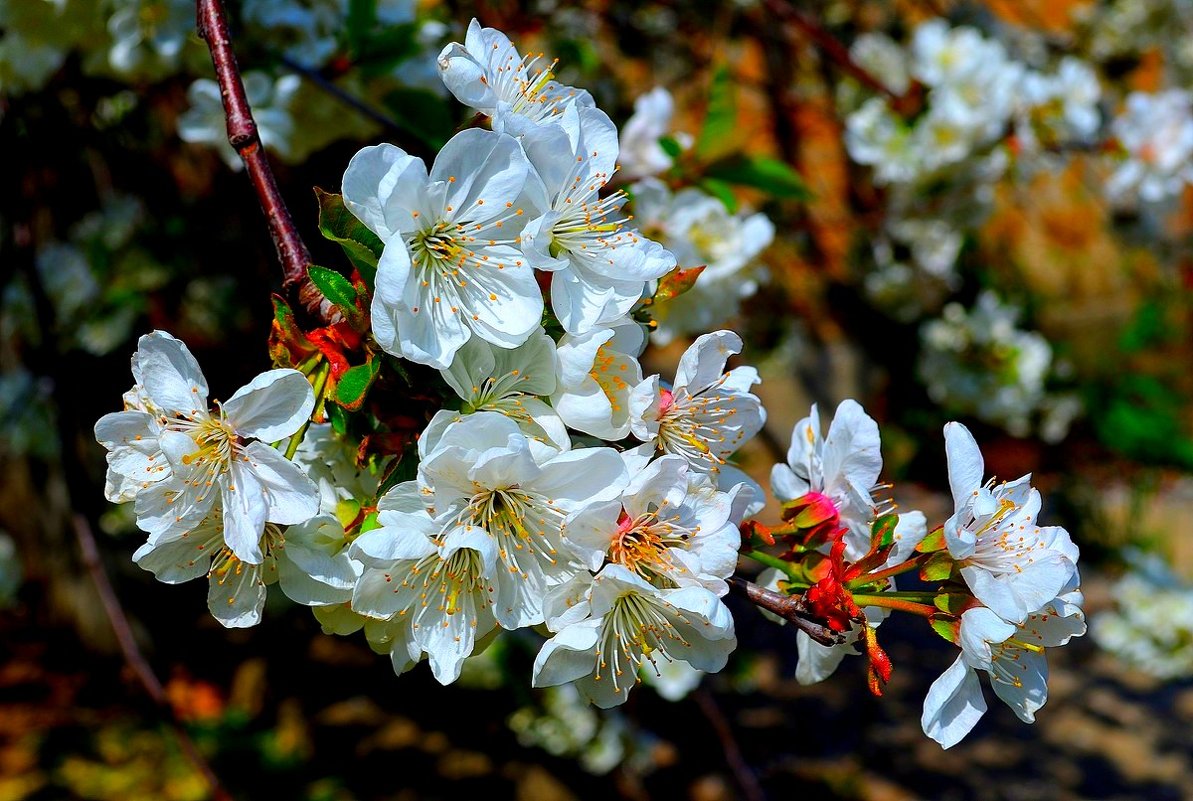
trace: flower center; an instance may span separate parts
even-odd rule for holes
[[[669,642],[686,647],[690,645],[675,625],[676,620],[687,625],[688,621],[672,606],[664,601],[629,590],[617,598],[603,619],[597,653],[598,665],[594,680],[611,679],[617,692],[621,692],[640,680],[638,672],[643,662],[649,662],[658,673],[656,654],[671,662],[667,647]]]
[[[684,455],[691,463],[711,462],[713,473],[726,461],[721,454],[732,452],[736,444],[727,442],[725,429],[737,413],[732,396],[717,392],[713,392],[690,397],[685,390],[676,390],[669,399],[666,395],[661,396],[658,443],[663,452]]]
[[[592,368],[589,374],[596,382],[609,401],[613,412],[620,412],[622,407],[619,402],[619,397],[624,395],[630,387],[628,382],[621,376],[622,372],[628,371],[628,363],[624,360],[619,360],[616,354],[607,348],[607,344],[599,346]]]
[[[481,527],[496,539],[500,558],[512,574],[520,574],[524,579],[529,577],[528,565],[522,564],[526,559],[540,563],[556,564],[558,542],[565,514],[548,500],[537,494],[514,487],[499,489],[479,489],[461,514],[461,522]]]
[[[657,509],[632,519],[623,509],[618,522],[618,529],[611,542],[608,557],[611,562],[622,565],[636,574],[647,579],[663,576],[676,566],[668,550],[672,547],[684,547],[698,530],[690,530],[678,524],[678,517],[662,519]]]

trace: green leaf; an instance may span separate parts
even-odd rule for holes
[[[932,553],[943,550],[947,547],[943,527],[938,527],[932,531],[916,546],[915,550],[920,553]]]
[[[782,199],[810,200],[813,195],[799,174],[785,162],[766,156],[752,156],[738,154],[720,160],[708,166],[705,172],[706,176],[733,184],[755,188]]]
[[[388,26],[383,26],[375,22],[372,28],[362,39],[355,43],[355,65],[362,76],[366,78],[382,76],[392,71],[394,67],[416,55],[420,48],[418,40],[418,24],[414,22]]]
[[[338,243],[368,286],[373,286],[377,263],[384,249],[384,243],[345,207],[341,195],[324,191],[316,186],[315,191],[319,206],[318,224],[321,234],[327,239]]]
[[[333,403],[326,406],[326,413],[335,433],[341,436],[346,435],[349,421],[347,412],[340,406]]]
[[[329,301],[348,317],[359,316],[359,311],[356,306],[357,292],[351,281],[341,274],[333,270],[315,265],[309,265],[308,273],[312,282]]]
[[[738,202],[730,185],[719,179],[707,177],[700,181],[700,186],[706,191],[721,201],[730,213],[736,213],[738,206]]]
[[[345,25],[345,29],[349,46],[353,52],[358,52],[376,26],[377,20],[376,14],[377,8],[377,0],[349,0]]]
[[[954,571],[955,563],[947,551],[937,551],[921,566],[919,573],[921,580],[928,582],[939,582],[947,580]]]
[[[940,592],[934,598],[934,605],[943,612],[959,617],[964,611],[975,603],[973,597],[967,593],[961,592]]]
[[[381,359],[371,358],[365,364],[352,367],[345,371],[338,380],[335,387],[334,399],[337,404],[350,411],[358,411],[362,406],[369,389],[379,373]]]
[[[890,514],[878,517],[872,525],[872,531],[871,550],[877,550],[891,546],[894,542],[894,534],[898,521],[898,515]]]
[[[732,141],[736,128],[736,106],[732,78],[727,65],[722,65],[714,71],[709,92],[709,99],[706,114],[696,144],[696,153],[706,159],[719,155],[732,145]]]
[[[937,634],[950,643],[957,644],[959,641],[959,622],[951,616],[945,615],[933,615],[929,617],[929,622],[932,628]]]
[[[682,155],[683,149],[677,139],[671,136],[664,136],[658,140],[659,147],[672,159],[677,159]]]

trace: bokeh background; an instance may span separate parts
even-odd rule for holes
[[[1193,77],[1193,6],[1183,0],[716,2],[407,2],[384,0],[246,0],[228,3],[238,57],[283,191],[318,264],[339,264],[339,248],[318,236],[313,186],[335,191],[350,156],[363,145],[388,140],[427,158],[469,117],[437,84],[434,57],[474,16],[558,60],[559,79],[588,88],[619,124],[632,116],[638,96],[662,86],[675,98],[664,149],[674,161],[661,177],[671,189],[692,188],[724,205],[721,235],[740,238],[746,216],[763,212],[774,225],[773,242],[731,271],[730,286],[755,288],[729,323],[746,338],[745,362],[759,366],[770,423],[740,460],[763,483],[798,418],[854,396],[880,421],[892,498],[940,523],[949,513],[940,425],[958,418],[974,429],[992,472],[1006,479],[1033,471],[1048,522],[1066,525],[1079,545],[1093,633],[1052,656],[1051,700],[1030,728],[996,705],[964,743],[945,753],[918,730],[923,694],[954,653],[917,620],[892,619],[881,630],[896,671],[884,699],[866,694],[862,660],[848,660],[830,681],[807,688],[794,682],[795,637],[732,598],[741,646],[727,670],[673,701],[646,687],[610,713],[583,706],[569,689],[529,690],[536,635],[520,631],[469,662],[459,684],[443,689],[421,668],[400,678],[359,639],[326,637],[308,610],[272,593],[264,623],[249,631],[224,631],[207,613],[200,585],[164,586],[129,561],[140,540],[128,509],[103,502],[103,453],[90,434],[96,418],[119,407],[137,335],[162,327],[190,344],[219,398],[269,365],[266,342],[280,271],[255,198],[226,141],[210,63],[187,0],[0,0],[0,712],[0,799],[202,799],[212,797],[165,718],[178,719],[233,797],[326,800],[469,798],[1181,799],[1193,797],[1193,253],[1193,191],[1182,185],[1158,198],[1110,196],[1106,186],[1133,155],[1115,122],[1131,93],[1183,89]],[[850,139],[850,121],[876,92],[854,68],[888,83],[890,112],[910,125],[932,107],[932,96],[866,37],[881,34],[904,50],[918,24],[939,17],[1001,42],[1007,57],[1051,75],[1068,56],[1088,64],[1101,88],[1079,139],[1035,119],[1015,119],[950,162],[907,180],[886,180]],[[140,648],[165,686],[169,716],[151,702],[121,654],[75,534],[89,527]],[[674,329],[651,351],[648,368],[669,375],[691,332]]]

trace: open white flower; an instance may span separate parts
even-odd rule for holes
[[[566,331],[573,334],[584,333],[595,326],[619,321],[642,298],[647,282],[661,277],[675,267],[675,256],[628,225],[629,219],[619,211],[627,198],[620,190],[602,198],[599,194],[615,170],[618,152],[616,127],[600,109],[570,106],[557,117],[557,124],[537,128],[523,136],[523,146],[543,185],[543,214],[527,225],[523,250],[533,267],[554,273],[551,284],[552,307]]]
[[[296,370],[280,369],[260,374],[212,412],[208,407],[208,387],[201,370],[184,344],[162,331],[141,337],[134,361],[145,403],[153,412],[126,411],[105,416],[96,424],[96,437],[111,451],[110,468],[127,477],[144,478],[134,500],[138,526],[150,534],[150,541],[187,532],[209,515],[217,500],[223,510],[224,536],[229,548],[243,561],[258,564],[265,558],[259,544],[266,523],[302,524],[319,512],[317,489],[295,464],[267,444],[295,433],[309,417],[314,405],[313,390],[305,377]],[[155,437],[160,451],[145,443]]]
[[[742,366],[724,373],[725,364],[730,355],[740,352],[743,343],[738,335],[729,331],[718,331],[700,336],[682,355],[672,389],[661,388],[658,375],[647,378],[631,393],[631,431],[638,439],[653,445],[658,452],[682,454],[697,471],[719,474],[726,463],[726,458],[761,429],[766,417],[759,398],[749,391],[760,380],[754,367]]]
[[[549,587],[566,581],[584,569],[578,551],[562,536],[565,518],[589,505],[617,498],[626,484],[626,470],[620,455],[611,448],[583,448],[537,458],[526,437],[509,417],[491,412],[477,412],[449,425],[435,441],[433,449],[420,444],[419,481],[428,510],[436,518],[492,538],[500,565],[495,575],[497,619],[503,627],[512,629],[543,622],[542,598]]]
[[[587,91],[553,81],[552,65],[540,64],[544,54],[522,57],[506,35],[499,30],[484,27],[474,18],[468,28],[464,44],[453,42],[444,48],[438,58],[440,74],[449,91],[463,104],[493,118],[493,129],[518,135],[545,123],[551,123],[569,105],[594,107],[593,100]]]
[[[620,169],[625,178],[633,179],[654,176],[666,171],[672,166],[673,158],[660,146],[660,140],[669,133],[674,112],[674,101],[670,93],[663,87],[656,87],[635,99],[633,115],[622,126],[620,138]],[[688,147],[693,143],[690,135],[677,133],[674,137],[681,147]]]
[[[378,504],[380,527],[361,534],[349,548],[350,556],[364,564],[364,570],[352,594],[353,611],[386,622],[370,640],[375,649],[380,645],[390,652],[396,673],[402,673],[427,654],[434,677],[444,685],[457,680],[464,660],[472,653],[477,640],[493,630],[497,622],[494,613],[496,573],[504,569],[497,564],[497,544],[483,529],[434,519],[424,506],[418,482],[405,482],[388,491]]]
[[[1065,645],[1072,637],[1084,635],[1086,629],[1080,592],[1072,591],[1045,604],[1018,626],[1008,623],[990,609],[980,607],[968,610],[962,616],[960,626],[961,655],[933,684],[925,700],[921,722],[925,733],[946,748],[953,746],[968,734],[987,709],[976,670],[984,670],[990,675],[992,689],[1025,723],[1034,723],[1035,713],[1046,703],[1048,670],[1044,648]]]
[[[676,455],[665,455],[646,464],[631,480],[619,499],[590,506],[569,519],[565,531],[568,540],[584,551],[590,569],[598,570],[605,559],[660,587],[701,586],[722,597],[729,591],[725,580],[734,572],[740,543],[741,504],[736,502],[738,494],[753,492],[743,484],[735,487],[732,493],[716,490],[706,474],[692,472],[686,460]]]
[[[296,75],[285,75],[275,80],[265,73],[251,70],[243,74],[243,82],[262,146],[284,158],[290,158],[295,132],[295,125],[291,105],[302,79]],[[178,136],[185,142],[213,146],[230,169],[241,171],[244,166],[241,157],[228,141],[227,121],[218,83],[211,79],[197,79],[188,87],[187,96],[190,107],[178,117]],[[187,24],[193,27],[193,19]]]
[[[1193,96],[1181,89],[1171,89],[1154,94],[1133,91],[1127,98],[1124,111],[1112,121],[1111,130],[1127,154],[1127,158],[1107,181],[1106,192],[1113,201],[1132,200],[1135,195],[1147,202],[1157,202],[1178,194],[1184,185],[1193,181]]]
[[[206,575],[209,581],[208,608],[221,625],[232,628],[253,626],[260,622],[268,585],[278,583],[286,596],[297,603],[309,606],[339,605],[349,600],[359,572],[348,557],[343,527],[331,516],[318,516],[304,523],[283,529],[272,523],[266,524],[258,546],[263,559],[255,564],[241,560],[226,541],[223,515],[217,504],[199,525],[183,532],[174,531],[143,545],[134,553],[133,561],[165,583],[181,583]]]
[[[961,565],[961,574],[976,598],[1011,624],[1018,624],[1059,594],[1077,575],[1078,549],[1064,529],[1058,526],[1038,527],[1035,522],[1041,503],[1039,493],[1030,486],[1030,474],[1013,481],[994,485],[993,479],[983,484],[984,462],[976,441],[965,426],[952,421],[944,427],[950,483],[956,511],[945,523],[944,530],[949,553]]]
[[[710,591],[698,587],[658,590],[621,565],[608,565],[592,581],[588,591],[575,608],[575,621],[563,626],[543,647],[535,660],[532,683],[536,688],[574,682],[582,694],[603,709],[623,703],[638,679],[640,669],[651,669],[660,661],[681,660],[704,672],[720,671],[736,646],[732,616],[722,602]]]
[[[523,194],[530,166],[517,141],[510,136],[473,128],[455,135],[440,152],[429,174],[423,161],[390,144],[367,147],[353,157],[343,178],[343,195],[346,206],[386,244],[379,262],[371,311],[374,337],[386,352],[441,369],[449,367],[457,350],[473,335],[506,349],[522,344],[539,328],[544,303],[532,270],[518,248],[524,222],[535,214],[535,209],[523,207]]]
[[[665,185],[656,180],[641,181],[633,187],[635,219],[643,232],[655,237],[674,254],[679,265],[686,267],[705,266],[693,287],[682,295],[652,308],[652,314],[658,325],[651,338],[659,344],[665,344],[678,335],[703,332],[724,324],[738,313],[741,300],[756,293],[761,270],[755,258],[773,242],[774,224],[762,213],[729,213],[724,203],[696,188],[686,188],[673,195]]]
[[[497,348],[478,338],[471,339],[461,347],[449,368],[441,371],[444,379],[464,402],[462,414],[484,411],[498,412],[514,420],[531,441],[558,451],[569,450],[570,442],[564,423],[557,412],[541,398],[549,397],[556,389],[556,351],[554,341],[546,334],[540,331],[518,347],[511,349]],[[461,416],[440,412],[431,425],[438,430]]]
[[[562,421],[574,429],[610,441],[621,440],[630,433],[630,392],[642,382],[642,373],[638,358],[647,343],[644,328],[638,323],[628,318],[607,326],[598,326],[581,335],[563,334],[558,343],[559,376],[552,403]]]

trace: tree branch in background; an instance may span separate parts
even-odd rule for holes
[[[766,796],[754,772],[745,759],[729,724],[711,692],[702,687],[695,690],[693,695],[701,710],[712,726],[722,745],[722,750],[740,788],[745,801],[765,801]]]
[[[765,0],[766,7],[777,17],[793,26],[806,36],[833,62],[843,71],[876,93],[883,94],[896,101],[902,100],[902,96],[892,90],[880,79],[854,61],[847,48],[831,33],[811,17],[798,10],[783,0]]]
[[[325,323],[332,322],[333,311],[330,305],[309,279],[307,272],[311,257],[287,208],[261,144],[232,47],[227,20],[221,0],[196,0],[198,33],[208,45],[220,89],[226,116],[229,142],[241,157],[266,217],[283,270],[283,288],[297,289],[299,304],[312,316]]]
[[[97,590],[126,662],[158,709],[164,722],[169,726],[187,758],[202,775],[210,788],[213,801],[232,801],[232,797],[222,784],[175,715],[164,688],[137,645],[129,623],[103,567],[97,545],[88,522],[83,515],[76,513],[73,517],[73,524],[86,567]]]
[[[770,612],[794,624],[817,642],[823,645],[830,646],[844,643],[844,636],[814,621],[808,616],[801,597],[788,595],[770,590],[735,575],[727,579],[731,589],[760,608]]]

